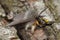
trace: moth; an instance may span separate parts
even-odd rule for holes
[[[37,25],[38,23],[36,19],[39,15],[39,13],[37,13],[37,12],[34,8],[32,4],[30,4],[31,8],[30,8],[24,13],[22,13],[18,14],[14,17],[12,22],[6,25],[7,26],[13,26],[17,24],[21,24],[22,23],[27,22],[26,25],[25,30],[27,30],[30,26],[31,28],[31,32],[35,32],[34,31],[36,27],[36,23]],[[41,14],[43,12],[42,10]],[[32,1],[33,0],[31,0],[31,1]]]

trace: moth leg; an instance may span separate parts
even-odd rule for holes
[[[31,32],[33,33],[35,31],[37,22],[36,21],[36,20],[32,21],[31,21],[26,24],[25,30],[28,30],[29,27],[31,27]]]
[[[31,27],[31,32],[33,33],[35,30],[37,26],[38,25],[39,25],[38,21],[36,20],[35,20]]]
[[[36,26],[34,25],[33,26],[32,24],[31,29],[32,34],[35,30]]]
[[[28,29],[30,26],[28,23],[25,28],[25,30],[29,30]]]
[[[36,25],[32,25],[35,23],[31,24],[33,23],[28,23],[25,28],[25,30],[28,30],[29,27],[31,27],[31,32],[33,33],[35,31]]]
[[[27,23],[25,29],[25,30],[29,30],[28,29],[30,26],[31,28],[34,23],[34,21],[31,21]]]

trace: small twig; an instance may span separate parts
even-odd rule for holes
[[[0,2],[1,7],[3,8],[6,14],[8,14],[10,11],[7,5],[6,4],[2,4],[2,2]]]

